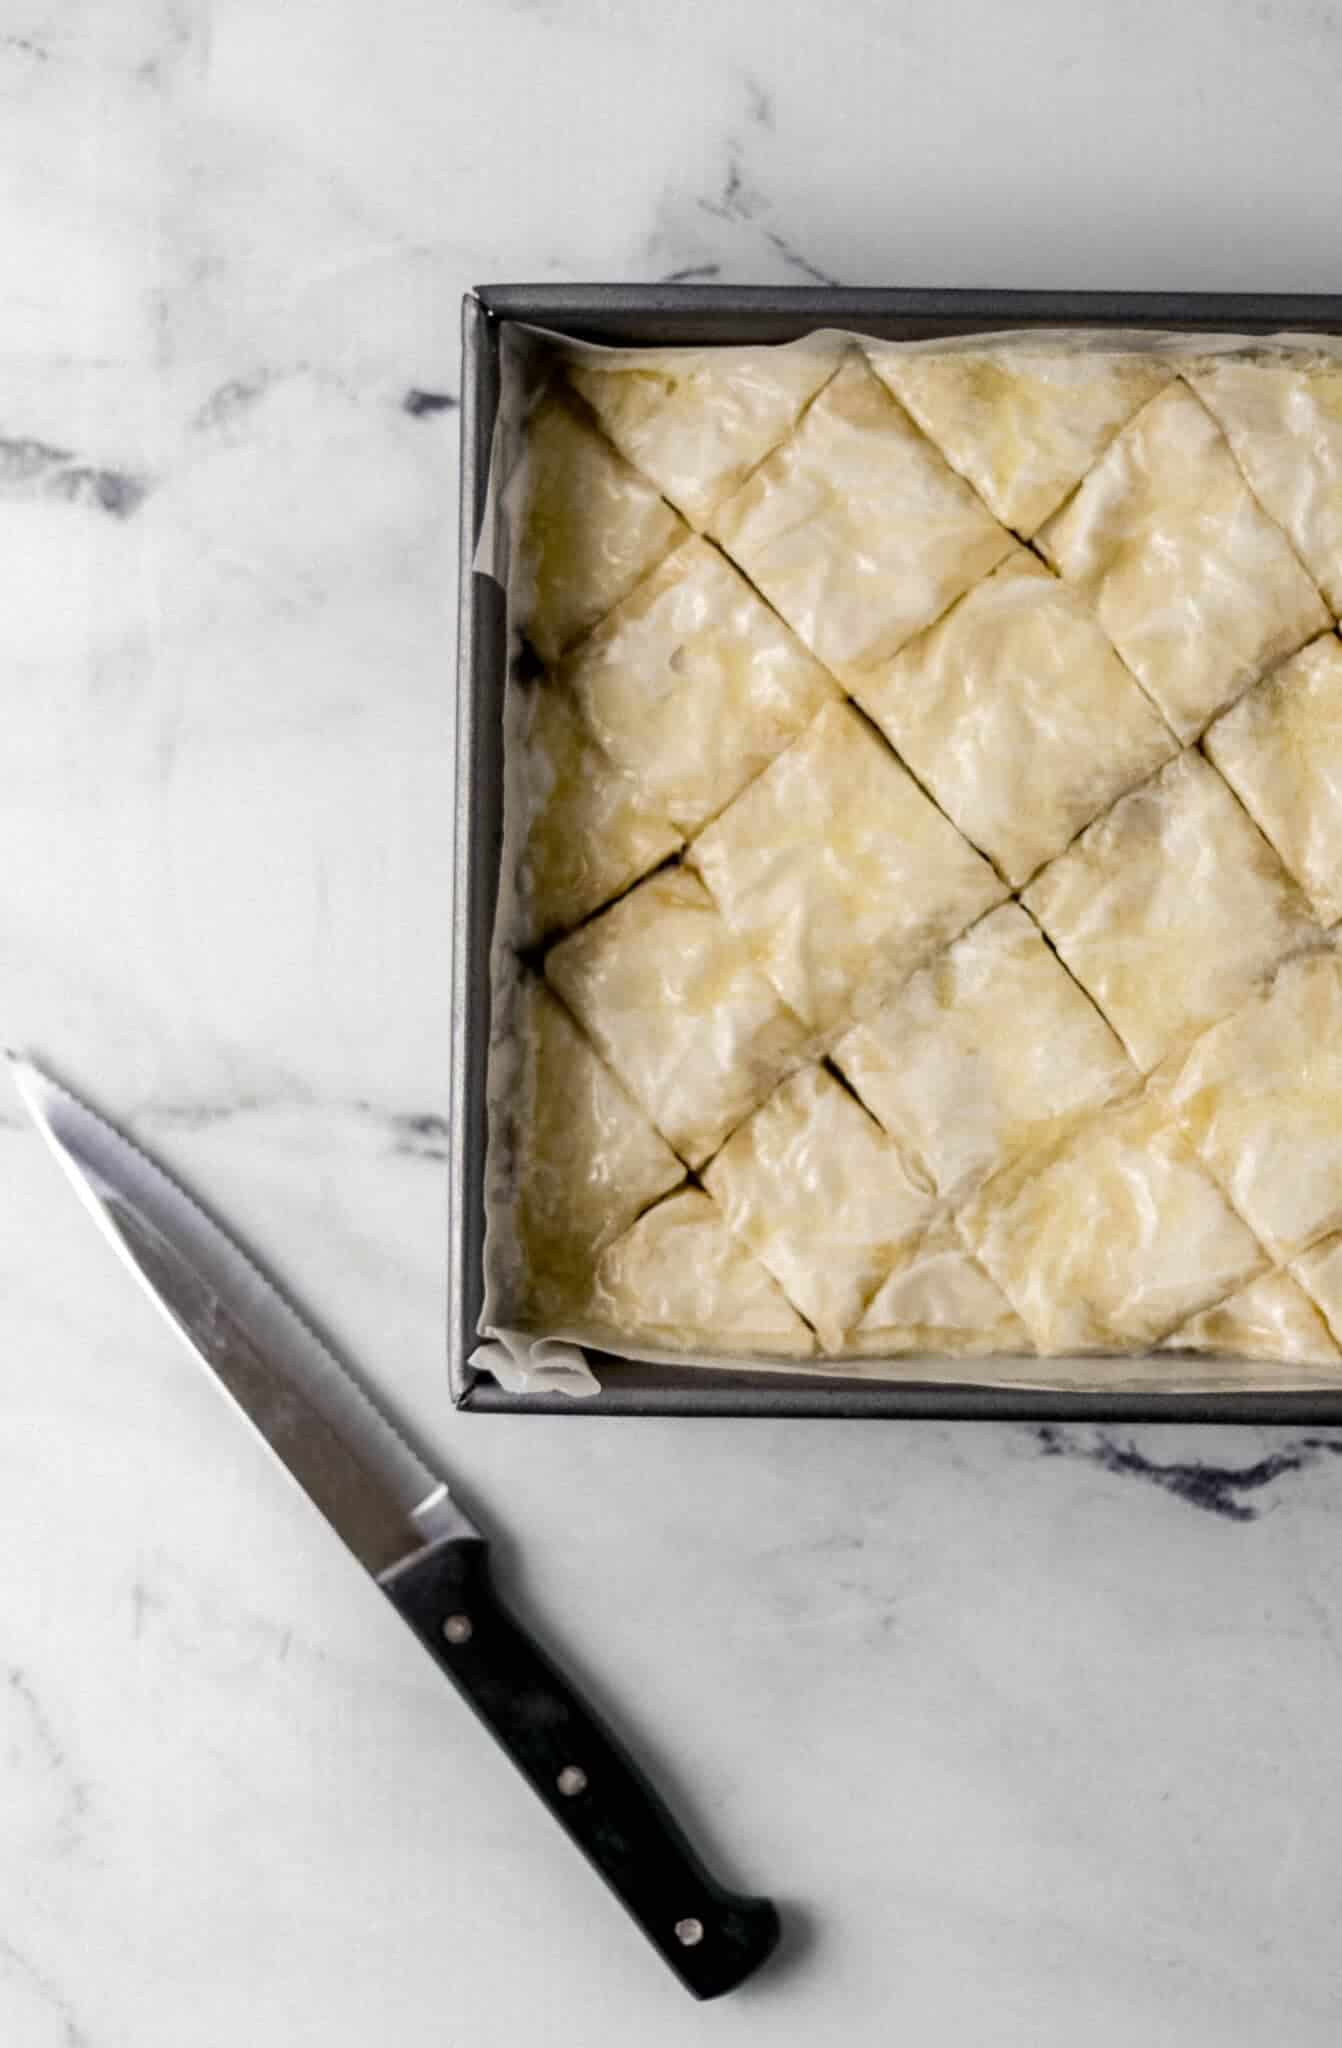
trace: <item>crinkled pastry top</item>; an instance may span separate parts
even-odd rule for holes
[[[528,414],[510,613],[532,651],[509,684],[508,851],[491,1155],[508,1193],[508,1253],[492,1274],[492,1327],[642,1352],[817,1370],[902,1371],[920,1356],[965,1359],[965,1376],[1094,1352],[1145,1359],[1146,1384],[1173,1384],[1223,1353],[1261,1362],[1280,1385],[1342,1375],[1342,647],[1342,361],[1322,348],[1020,336],[907,348],[877,342],[562,358]]]

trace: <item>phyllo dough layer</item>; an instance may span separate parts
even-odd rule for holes
[[[683,523],[667,503],[561,395],[544,396],[529,421],[523,544],[527,597],[522,625],[542,658],[552,661],[582,632],[594,624],[687,532]]]
[[[1205,1034],[1193,1048],[1169,1086],[1169,1100],[1188,1135],[1233,1202],[1276,1259],[1284,1260],[1342,1224],[1342,959],[1331,950],[1286,962],[1268,989]]]
[[[1342,364],[1335,357],[1295,358],[1261,356],[1247,360],[1213,360],[1191,374],[1194,388],[1218,421],[1256,498],[1286,533],[1335,614],[1342,615]]]
[[[980,1192],[959,1219],[967,1243],[995,1278],[1044,1353],[1144,1349],[1254,1275],[1266,1264],[1263,1252],[1159,1101],[1147,1098],[1109,1108],[1047,1155],[1008,1168]]]
[[[793,347],[602,350],[528,342],[499,420],[509,564],[504,859],[495,945],[486,1328],[525,1360],[531,1340],[559,1335],[632,1356],[1002,1386],[1201,1388],[1342,1385],[1342,638],[1342,343],[1034,332],[905,344],[828,333]]]
[[[897,1251],[894,1265],[869,1305],[852,1338],[852,1348],[859,1353],[882,1355],[915,1351],[975,1357],[994,1353],[1027,1357],[1034,1348],[1025,1327],[996,1283],[965,1247],[951,1225],[941,1221]]]
[[[1122,430],[1071,500],[1038,535],[1044,555],[1094,604],[1101,625],[1174,730],[1186,741],[1267,668],[1328,626],[1330,616],[1285,535],[1256,503],[1215,420],[1184,382],[1169,385]]]
[[[533,687],[524,707],[525,800],[528,822],[518,870],[522,943],[533,944],[553,932],[571,928],[680,849],[683,838],[662,809],[596,745],[566,691],[547,680]]]
[[[764,1267],[731,1232],[711,1198],[700,1190],[689,1188],[651,1209],[603,1252],[597,1268],[592,1300],[595,1319],[617,1334],[631,1334],[664,1348],[804,1357],[814,1351],[814,1336]]]
[[[705,526],[717,506],[791,430],[804,406],[832,373],[835,364],[827,353],[799,350],[699,352],[655,370],[594,359],[569,367],[569,380],[590,405],[611,441],[697,529]]]
[[[827,707],[799,740],[776,759],[694,843],[690,855],[730,925],[768,972],[783,998],[808,1025],[828,1031],[878,1001],[882,988],[895,985],[941,945],[1007,893],[992,869],[927,797],[871,726],[847,704]]]
[[[996,908],[912,978],[888,1005],[844,1035],[835,1047],[834,1060],[864,1103],[945,1200],[960,1199],[1010,1159],[1051,1142],[1070,1121],[1137,1087],[1140,1078],[1115,1034],[1043,940],[1036,925],[1017,904]]]
[[[798,429],[718,512],[709,529],[815,654],[841,678],[851,678],[893,654],[1008,553],[1013,540],[858,356],[851,357],[807,411]]]
[[[591,1312],[591,1286],[596,1258],[642,1211],[684,1179],[684,1166],[605,1066],[566,1011],[542,985],[528,981],[519,998],[519,1036],[522,1058],[514,1120],[519,1235],[525,1262],[524,1283],[511,1312],[520,1326],[541,1328],[581,1320]]]
[[[611,758],[627,771],[646,798],[686,831],[698,829],[716,814],[839,693],[830,676],[717,549],[700,539],[678,548],[583,641],[566,670],[567,678],[589,724]]]
[[[1063,960],[1115,1028],[1138,1066],[1147,1072],[1200,1030],[1235,1007],[1282,958],[1321,936],[1297,887],[1216,772],[1199,753],[1190,750],[1124,798],[1035,879],[1022,897]]]
[[[831,1351],[839,1349],[891,1264],[896,1246],[928,1221],[934,1207],[929,1187],[914,1176],[893,1142],[835,1078],[821,1067],[809,1067],[788,1080],[736,1131],[703,1175],[733,1229],[770,1270]]]
[[[857,687],[858,699],[932,795],[972,843],[991,858],[1011,885],[1017,888],[1117,798],[1175,754],[1178,743],[1115,652],[1086,603],[1028,552],[1021,549],[958,602],[938,623],[907,645],[891,665]]]
[[[958,471],[965,476],[1004,525],[1027,538],[1054,512],[1118,431],[1174,374],[1173,364],[1158,356],[1041,346],[907,352],[873,345],[867,350],[874,369]]]
[[[1342,1357],[1318,1308],[1288,1272],[1276,1271],[1263,1276],[1182,1325],[1163,1341],[1162,1348],[1298,1364],[1337,1365]]]
[[[1272,672],[1209,728],[1204,749],[1306,892],[1318,917],[1329,926],[1342,917],[1342,642],[1332,633],[1314,642]]]
[[[700,1164],[716,1150],[730,1129],[754,1108],[800,1055],[807,1034],[722,918],[697,877],[677,867],[655,875],[548,952],[546,976],[663,1136],[691,1166]]]

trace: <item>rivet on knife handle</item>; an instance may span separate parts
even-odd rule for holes
[[[395,1606],[690,1991],[704,2000],[731,1990],[764,1961],[778,1940],[779,1920],[771,1901],[732,1894],[706,1872],[669,1813],[635,1766],[533,1641],[499,1602],[490,1579],[486,1545],[481,1539],[447,1539],[383,1574],[380,1583]]]

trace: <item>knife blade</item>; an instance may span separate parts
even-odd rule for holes
[[[733,1893],[713,1879],[640,1769],[531,1636],[504,1607],[491,1585],[486,1539],[350,1370],[260,1268],[185,1189],[138,1146],[30,1060],[8,1055],[21,1100],[104,1235],[224,1394],[333,1527],[691,1993],[702,2000],[730,1991],[754,1972],[776,1946],[780,1921],[770,1900]]]

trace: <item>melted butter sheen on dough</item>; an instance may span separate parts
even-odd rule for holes
[[[620,1333],[633,1333],[650,1342],[673,1349],[806,1356],[814,1351],[813,1335],[763,1267],[730,1232],[712,1200],[699,1190],[688,1189],[651,1209],[602,1254],[592,1300],[595,1319]]]
[[[1022,898],[1066,963],[1119,1033],[1136,1064],[1145,1072],[1247,997],[1256,983],[1290,952],[1318,941],[1320,934],[1298,889],[1213,768],[1197,752],[1187,752],[1129,795],[1038,876]]]
[[[661,1133],[692,1166],[713,1153],[727,1132],[756,1106],[801,1054],[807,1034],[722,920],[699,879],[684,869],[674,868],[650,877],[608,910],[554,947],[546,957],[545,974]]]
[[[1316,641],[1271,673],[1210,728],[1204,742],[1206,751],[1305,890],[1321,920],[1330,925],[1342,917],[1342,642],[1333,633]]]
[[[912,1352],[965,1356],[1033,1354],[1034,1347],[1026,1329],[994,1281],[964,1247],[950,1224],[937,1224],[897,1254],[894,1268],[878,1291],[852,1337],[849,1348],[864,1355],[905,1354]]]
[[[791,430],[804,405],[832,372],[834,359],[827,351],[783,350],[715,351],[669,358],[655,369],[584,364],[570,366],[569,380],[593,409],[613,444],[700,530],[720,503]]]
[[[1138,1076],[1115,1035],[1048,949],[1033,922],[1017,905],[1007,904],[992,912],[907,983],[886,1008],[845,1035],[834,1048],[835,1061],[881,1124],[928,1175],[942,1199],[958,1199],[1011,1158],[1059,1136],[1064,1121],[1137,1087]]]
[[[928,1189],[913,1178],[892,1141],[829,1073],[813,1066],[793,1076],[734,1134],[704,1173],[704,1182],[735,1230],[779,1281],[788,1297],[815,1327],[826,1350],[838,1351],[892,1262],[899,1242],[926,1222],[934,1205]]]
[[[934,353],[909,353],[872,346],[867,350],[874,369],[1002,523],[1028,538],[1059,505],[1120,428],[1171,379],[1173,368],[1159,357],[1103,353],[1087,349],[1031,349],[1019,347]]]
[[[530,411],[527,457],[504,496],[520,523],[510,610],[546,666],[541,682],[509,681],[522,760],[508,760],[517,946],[547,945],[543,981],[517,961],[515,1066],[491,1113],[491,1190],[506,1188],[512,1228],[492,1239],[489,1320],[504,1330],[806,1371],[964,1382],[1305,1386],[1342,1381],[1342,953],[1325,927],[1342,924],[1342,648],[1324,602],[1342,604],[1342,361],[1280,345],[1188,360],[1058,345],[1037,336],[905,353],[876,343],[812,349],[612,353],[565,365]]]
[[[810,1026],[827,1030],[863,1009],[873,1009],[915,966],[1007,893],[999,878],[930,801],[871,728],[848,705],[831,705],[695,842],[690,854],[730,924],[766,970],[790,1007]]]
[[[566,1012],[540,984],[528,982],[522,995],[520,1029],[523,1058],[519,1112],[515,1126],[518,1230],[527,1278],[522,1299],[505,1305],[500,1322],[542,1329],[582,1320],[587,1313],[596,1255],[646,1207],[684,1179],[684,1167],[601,1061]]]
[[[530,822],[519,864],[524,943],[532,943],[552,931],[572,927],[675,852],[684,843],[667,816],[591,740],[566,692],[547,682],[532,690],[525,743],[526,797]]]
[[[1019,886],[1127,789],[1146,777],[1175,752],[1178,745],[1117,655],[1080,597],[1021,550],[902,651],[890,667],[856,689],[863,706],[966,836],[993,859],[1013,886]]]
[[[523,550],[532,578],[531,596],[522,622],[541,658],[552,662],[577,635],[591,627],[686,533],[682,522],[654,488],[561,398],[551,395],[541,399],[529,421]]]
[[[1276,1258],[1285,1259],[1315,1238],[1342,1225],[1342,959],[1330,951],[1287,962],[1267,991],[1210,1031],[1195,1046],[1170,1085],[1169,1098],[1187,1133],[1238,1209]]]
[[[1220,424],[1256,497],[1286,532],[1335,613],[1342,613],[1342,362],[1326,357],[1310,362],[1214,361],[1191,377],[1195,388]]]
[[[567,673],[571,686],[608,753],[683,830],[693,831],[713,816],[790,742],[837,691],[828,674],[715,548],[696,538],[678,549],[580,645]]]
[[[710,530],[814,653],[845,681],[889,657],[1007,554],[1014,542],[869,370],[864,359],[855,355],[816,399],[796,432],[719,511]]]
[[[1299,1285],[1286,1272],[1272,1272],[1185,1323],[1164,1341],[1163,1348],[1300,1364],[1335,1364],[1341,1356],[1319,1311]]]
[[[1129,666],[1180,737],[1188,740],[1268,667],[1329,626],[1330,616],[1283,534],[1252,498],[1224,437],[1204,406],[1180,380],[1151,401],[1117,437],[1069,502],[1038,534],[1047,558],[1094,603],[1100,622]]]
[[[1261,1249],[1222,1195],[1158,1100],[1149,1097],[1106,1110],[1042,1160],[1032,1155],[990,1182],[958,1219],[964,1237],[1017,1309],[1043,1353],[1144,1348],[1155,1343],[1202,1308],[1231,1292],[1266,1264]]]

